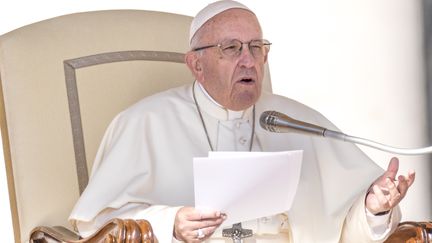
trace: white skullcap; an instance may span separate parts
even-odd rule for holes
[[[208,5],[199,12],[198,13],[193,20],[191,24],[190,29],[189,41],[190,43],[192,39],[195,34],[207,21],[216,15],[220,13],[229,9],[231,9],[238,8],[247,10],[251,12],[252,12],[249,8],[242,4],[238,2],[230,0],[221,0],[212,3]]]

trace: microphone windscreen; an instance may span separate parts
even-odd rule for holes
[[[260,119],[260,124],[262,128],[268,131],[274,132],[278,132],[276,128],[276,120],[283,114],[276,111],[265,111],[261,114]]]
[[[262,128],[268,131],[273,132],[284,133],[289,132],[318,135],[323,136],[324,132],[326,129],[322,127],[294,119],[282,113],[275,111],[266,111],[261,114],[260,120],[260,124]]]

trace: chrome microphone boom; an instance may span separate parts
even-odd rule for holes
[[[397,148],[386,145],[362,138],[352,136],[336,131],[319,126],[294,119],[282,113],[275,111],[266,111],[261,114],[260,121],[261,128],[271,132],[284,133],[294,132],[292,133],[298,133],[306,135],[314,135],[321,136],[358,144],[388,152],[403,155],[418,155],[432,153],[432,146],[421,148],[410,149],[406,148]]]

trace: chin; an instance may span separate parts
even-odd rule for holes
[[[232,110],[236,110],[237,111],[246,109],[254,105],[257,101],[259,96],[255,95],[247,94],[249,95],[241,95],[241,96],[236,98],[233,103],[234,104]]]

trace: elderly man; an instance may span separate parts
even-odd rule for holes
[[[150,221],[159,242],[230,242],[231,240],[222,237],[220,225],[228,215],[218,211],[201,211],[194,208],[192,158],[206,156],[209,151],[269,151],[304,150],[301,176],[296,196],[290,211],[242,223],[244,227],[253,230],[253,235],[245,242],[382,242],[394,230],[400,219],[398,204],[414,180],[414,172],[396,179],[399,161],[395,158],[390,161],[387,171],[381,169],[371,161],[354,145],[293,134],[271,134],[256,126],[257,114],[269,109],[280,111],[294,117],[329,128],[336,129],[330,122],[317,112],[290,99],[263,92],[261,88],[270,43],[263,38],[260,25],[253,11],[238,2],[223,0],[209,5],[197,14],[191,25],[190,36],[191,51],[186,54],[185,61],[197,80],[192,84],[166,91],[144,99],[118,115],[109,126],[96,157],[90,183],[75,207],[70,218],[84,236],[92,233],[105,222],[114,217],[139,219],[144,218]]]

